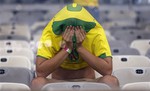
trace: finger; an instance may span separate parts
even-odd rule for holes
[[[77,28],[76,26],[76,31],[75,32],[77,40],[77,43],[80,43],[82,41],[81,37],[82,37],[79,31],[80,31],[78,26]]]
[[[72,29],[70,31],[70,37],[69,35],[70,39],[69,37],[70,40],[68,41],[72,42],[72,39],[74,35],[74,27],[72,27]]]
[[[67,26],[63,34],[63,37],[65,37],[67,32],[69,28],[69,26]]]
[[[84,39],[84,34],[82,34],[82,27],[81,26],[79,27],[78,25],[79,33],[80,38],[79,36],[80,41],[81,43]]]
[[[81,33],[83,37],[84,39],[86,34],[86,33],[83,29],[81,25],[80,27]]]
[[[72,40],[72,36],[71,38],[73,31],[73,26],[69,26],[66,37],[66,40],[69,42],[73,41]]]

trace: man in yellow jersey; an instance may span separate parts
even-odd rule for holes
[[[98,6],[99,8],[99,0],[73,0],[73,2],[78,4],[82,6],[84,6],[84,9],[85,7],[87,11],[88,9],[88,12],[92,14],[95,19],[100,23],[102,22],[100,18],[100,12]]]
[[[53,82],[68,81],[88,81],[105,83],[109,85],[110,87],[114,88],[119,86],[119,84],[117,78],[111,75],[112,73],[112,58],[108,42],[106,36],[102,27],[93,17],[88,11],[81,6],[75,3],[66,6],[55,15],[54,17],[48,24],[43,31],[38,48],[36,63],[36,73],[37,75],[35,79],[33,79],[32,84],[32,88],[42,88],[45,84]],[[96,79],[94,71],[96,71],[100,74],[103,76]],[[47,78],[51,73],[52,75],[52,79],[47,79]]]

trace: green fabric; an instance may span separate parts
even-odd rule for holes
[[[82,7],[78,5],[75,7],[72,6],[72,4],[68,4],[70,5],[67,5],[67,10],[70,11],[81,11],[82,9]]]
[[[74,18],[70,18],[60,21],[54,21],[52,27],[54,34],[59,35],[63,33],[61,32],[64,32],[67,26],[71,26],[70,25],[75,27],[78,26],[82,26],[83,29],[87,32],[88,32],[97,25],[95,24],[97,23],[92,22],[88,22]],[[79,58],[79,54],[77,53],[76,46],[76,38],[75,33],[72,39],[73,43],[73,49],[71,54],[69,54],[69,59],[73,62],[77,61]]]
[[[106,53],[101,54],[99,57],[102,58],[106,58],[106,56],[107,58]]]
[[[40,58],[48,59],[48,58],[38,55],[36,56],[38,57],[42,57]]]
[[[64,32],[66,28],[66,27],[71,25],[72,26],[76,26],[74,27],[78,26],[82,26],[83,29],[87,32],[88,32],[97,25],[95,24],[97,23],[91,22],[87,22],[79,19],[73,18],[69,18],[61,21],[54,21],[52,27],[52,31],[53,29],[54,34],[59,35],[63,33],[61,32]]]

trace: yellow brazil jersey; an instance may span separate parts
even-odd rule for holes
[[[75,3],[71,4],[66,6],[55,15],[54,17],[48,24],[43,31],[38,48],[37,56],[43,57],[44,58],[49,59],[53,57],[61,50],[61,46],[60,46],[63,40],[62,39],[62,32],[65,31],[65,28],[70,25],[75,26],[82,26],[82,27],[86,32],[86,37],[82,44],[84,48],[86,48],[89,52],[98,57],[103,58],[110,56],[111,56],[111,53],[109,45],[103,28],[102,27],[92,16],[88,11],[81,6]],[[76,50],[75,48],[68,57],[61,65],[61,67],[66,69],[73,70],[77,70],[88,66],[88,65],[80,56]],[[72,38],[74,42],[74,49],[76,46],[76,38],[75,36]]]
[[[83,6],[93,6],[96,7],[94,6],[98,7],[99,5],[99,4],[98,0],[74,0],[74,3],[76,3]]]

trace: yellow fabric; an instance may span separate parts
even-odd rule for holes
[[[100,24],[89,14],[82,6],[82,10],[78,12],[69,11],[67,10],[67,6],[66,6],[61,10],[60,10],[48,24],[43,31],[39,44],[38,49],[37,55],[41,57],[49,59],[55,56],[61,49],[60,44],[61,46],[62,41],[62,37],[61,35],[57,35],[54,33],[52,28],[53,22],[63,20],[69,18],[75,18],[80,19],[82,20],[96,23],[96,26],[88,32],[87,31],[86,37],[82,45],[86,48],[89,52],[98,57],[103,54],[106,54],[106,58],[107,56],[111,56],[111,53],[109,45],[107,41],[107,39],[104,30]],[[67,58],[61,65],[61,67],[66,69],[73,70],[77,70],[88,66],[88,65],[80,56],[79,58],[79,62],[75,63],[73,63]],[[76,5],[75,3],[74,5]]]
[[[74,0],[74,3],[76,3],[83,6],[91,6],[98,7],[99,5],[99,4],[98,0]]]

